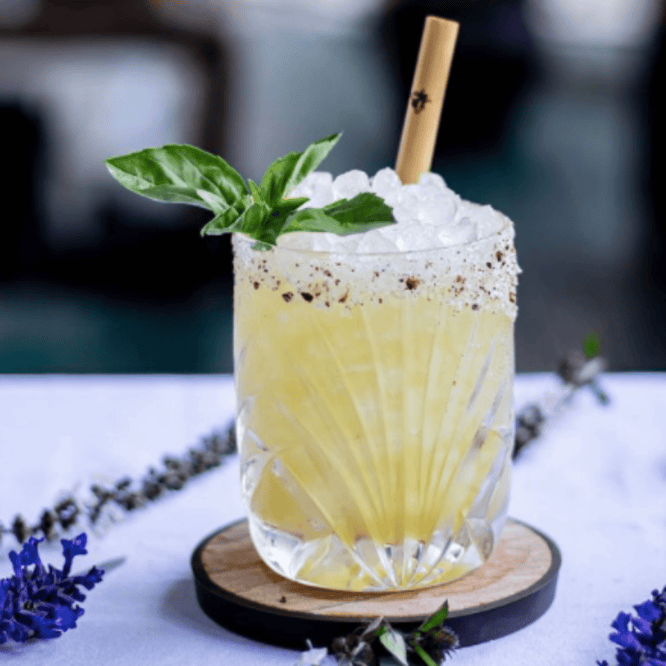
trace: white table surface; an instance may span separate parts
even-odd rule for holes
[[[666,373],[608,375],[601,379],[613,402],[605,408],[587,391],[579,392],[571,406],[515,464],[510,514],[544,531],[559,544],[563,558],[555,601],[543,617],[520,631],[496,641],[459,650],[451,663],[476,666],[590,665],[603,658],[614,664],[614,646],[608,641],[609,625],[618,612],[647,599],[652,589],[666,585],[666,438],[663,419],[666,412]],[[76,571],[124,555],[128,559],[89,593],[77,628],[56,639],[0,646],[0,661],[6,664],[63,666],[92,665],[296,665],[299,652],[257,643],[220,628],[197,607],[189,559],[195,547],[206,535],[244,515],[239,495],[238,459],[234,455],[222,466],[189,483],[188,487],[128,516],[100,538],[90,536],[87,556],[76,558]],[[34,522],[43,508],[53,505],[60,491],[88,487],[95,479],[115,479],[128,474],[138,478],[166,453],[181,454],[211,430],[226,425],[234,411],[232,379],[224,376],[1,376],[0,381],[0,518],[6,525],[18,511]],[[552,389],[559,383],[553,375],[518,376],[515,393],[518,407]],[[12,574],[7,552],[18,547],[10,535],[0,544],[0,578]],[[44,561],[61,566],[60,544],[40,547]]]

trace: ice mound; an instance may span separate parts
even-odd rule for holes
[[[443,178],[436,173],[424,173],[416,184],[403,185],[393,169],[384,167],[371,178],[363,171],[351,170],[334,179],[330,173],[312,172],[290,193],[289,197],[309,197],[310,201],[302,207],[321,207],[342,198],[352,198],[362,192],[372,192],[383,198],[393,209],[395,224],[357,234],[342,236],[327,233],[305,232],[288,233],[279,237],[277,245],[293,249],[361,253],[385,253],[448,247],[473,242],[497,233],[507,225],[508,220],[489,206],[482,206],[463,200],[447,186]]]
[[[406,298],[425,299],[443,303],[455,311],[467,310],[516,316],[516,287],[519,270],[514,245],[514,228],[510,220],[490,207],[465,201],[448,187],[440,175],[424,173],[416,184],[403,185],[394,170],[385,167],[371,177],[360,171],[350,171],[335,178],[329,173],[313,172],[288,195],[292,197],[307,197],[311,200],[302,207],[321,207],[341,198],[352,198],[361,192],[372,192],[382,197],[393,210],[395,223],[365,232],[344,236],[314,232],[295,232],[278,236],[277,243],[284,251],[256,252],[253,239],[234,233],[234,258],[255,290],[267,285],[282,303],[310,303],[315,307],[348,310],[373,303],[378,306]]]

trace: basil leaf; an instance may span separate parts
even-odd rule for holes
[[[287,223],[283,229],[283,233],[299,231],[326,232],[334,233],[343,235],[347,235],[347,228],[335,219],[329,216],[321,209],[310,208],[298,211],[290,215],[287,219]]]
[[[436,627],[444,622],[448,615],[448,600],[446,600],[441,607],[425,620],[421,626],[415,631],[424,633],[435,627]]]
[[[207,223],[201,231],[201,235],[220,235],[226,233],[241,232],[258,240],[253,249],[267,250],[276,244],[277,237],[283,232],[283,228],[286,223],[288,214],[294,209],[306,202],[307,198],[288,200],[283,200],[278,207],[271,209],[265,202],[252,203],[252,198],[248,195],[245,199],[246,207],[239,212],[230,208]],[[281,217],[281,223],[277,220],[272,219]]]
[[[192,146],[171,144],[158,148],[149,148],[141,151],[107,159],[105,163],[112,176],[122,185],[133,192],[160,201],[192,204],[209,209],[218,214],[223,213],[246,194],[247,190],[242,177],[222,158]]]
[[[258,240],[253,246],[253,249],[266,251],[276,244],[278,236],[282,233],[289,214],[309,199],[301,198],[290,200],[281,199],[272,206],[267,203],[260,188],[253,180],[249,179],[248,183],[254,202],[239,219],[238,227],[246,234]]]
[[[408,666],[407,655],[407,650],[405,641],[402,635],[387,626],[382,628],[386,630],[378,634],[380,642],[399,663]]]
[[[230,233],[241,230],[234,224],[239,217],[237,212],[230,207],[225,213],[221,213],[208,222],[200,231],[201,236],[208,235],[222,235],[226,233]]]
[[[237,220],[236,224],[238,228],[234,229],[258,240],[264,240],[267,230],[269,240],[271,235],[266,223],[270,217],[271,211],[270,207],[264,202],[253,203]]]
[[[344,223],[328,215],[321,209],[304,209],[289,216],[288,223],[281,233],[286,233],[298,231],[319,232],[324,232],[333,233],[337,235],[348,235],[365,231],[374,228],[385,226],[384,222],[370,223]]]
[[[291,213],[309,200],[306,196],[301,198],[283,199],[273,205],[274,216],[285,220],[289,215]]]
[[[270,251],[274,246],[274,244],[272,244],[262,241],[257,241],[252,245],[252,249],[258,251]]]
[[[220,235],[237,231],[241,231],[241,224],[239,221],[242,215],[252,204],[252,199],[249,195],[245,195],[232,206],[229,207],[224,211],[218,214],[203,227],[200,232],[201,236],[208,235]]]
[[[601,351],[601,344],[599,336],[594,333],[590,333],[583,338],[582,345],[583,353],[587,361],[599,355]]]
[[[269,250],[277,244],[277,238],[284,232],[284,228],[288,221],[288,214],[293,210],[307,201],[307,198],[284,200],[280,201],[274,208],[268,208],[268,216],[262,215],[263,229],[246,223],[244,231],[249,235],[258,240],[252,247],[254,250],[265,251]]]
[[[288,225],[283,229],[283,233],[295,231],[312,231],[329,232],[341,235],[346,235],[363,232],[370,229],[382,227],[393,223],[392,209],[377,195],[370,193],[362,193],[350,200],[344,199],[319,209],[306,209],[295,212],[288,219]]]
[[[269,223],[272,228],[276,229],[278,235],[286,233],[286,229],[292,217],[292,213],[304,203],[310,200],[304,196],[304,198],[281,200],[277,203],[273,205],[272,209],[271,218]]]
[[[268,167],[261,181],[261,187],[265,200],[270,204],[274,204],[285,196],[311,172],[320,164],[341,137],[342,133],[338,133],[319,140],[307,146],[302,153],[291,152],[285,156],[276,160]]]
[[[378,222],[380,227],[394,222],[392,208],[385,203],[383,199],[375,194],[366,192],[358,194],[351,200],[343,199],[328,205],[323,208],[326,214],[345,224],[354,224],[370,222]]]
[[[420,645],[414,645],[413,648],[420,658],[424,661],[427,666],[439,666],[425,651]]]
[[[201,235],[219,235],[227,233],[241,232],[255,239],[254,249],[265,250],[274,246],[281,234],[296,231],[319,231],[347,235],[393,223],[392,210],[382,199],[371,193],[360,194],[350,200],[343,199],[320,209],[298,210],[309,198],[285,198],[291,190],[319,165],[340,138],[340,132],[312,143],[301,153],[292,152],[272,163],[259,185],[250,179],[246,185],[239,173],[222,158],[192,146],[172,144],[107,159],[106,166],[117,181],[131,191],[159,201],[193,204],[210,210],[216,215],[201,230]]]
[[[251,194],[253,198],[255,203],[264,202],[266,201],[258,185],[252,180],[248,178],[248,184]]]

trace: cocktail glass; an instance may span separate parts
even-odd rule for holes
[[[277,247],[266,253],[252,249],[253,240],[234,234],[235,297],[234,342],[238,437],[241,460],[242,492],[254,546],[268,566],[289,579],[325,588],[360,591],[394,590],[428,586],[453,580],[483,564],[490,556],[506,516],[513,440],[513,397],[516,264],[511,221],[505,219],[502,230],[475,242],[443,248],[374,254],[307,251]]]

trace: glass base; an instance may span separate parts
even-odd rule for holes
[[[371,539],[359,539],[350,549],[332,533],[321,539],[304,540],[297,535],[286,532],[250,516],[249,527],[253,542],[265,563],[280,575],[303,584],[336,590],[374,592],[412,589],[437,585],[457,579],[480,566],[489,558],[505,518],[492,525],[477,519],[467,519],[456,536],[437,531],[427,543],[408,538],[401,546],[374,543]]]

